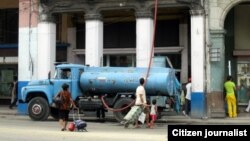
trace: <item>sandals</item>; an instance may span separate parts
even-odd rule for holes
[[[142,128],[139,126],[134,126],[134,128]]]

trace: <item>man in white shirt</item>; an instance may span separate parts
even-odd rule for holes
[[[146,94],[144,86],[145,81],[144,78],[142,78],[138,81],[140,81],[140,85],[137,87],[136,92],[136,98],[135,105],[141,105],[139,106],[144,105],[146,104]]]
[[[192,89],[191,84],[191,78],[189,78],[188,83],[186,85],[186,89],[185,104],[185,111],[183,111],[183,114],[186,116],[188,116],[191,110],[191,93]]]
[[[147,105],[146,100],[146,94],[144,86],[145,81],[144,78],[140,78],[139,83],[141,84],[137,87],[136,92],[136,96],[135,105],[137,106],[141,106],[142,109],[146,108]],[[136,120],[135,124],[135,128],[138,128],[139,127],[138,122],[138,120]],[[142,111],[144,111],[143,109]]]
[[[11,85],[12,89],[11,96],[11,105],[10,103],[9,107],[11,110],[13,106],[16,106],[18,99],[18,85],[17,87],[18,83],[18,79],[17,76],[14,76],[13,81]]]

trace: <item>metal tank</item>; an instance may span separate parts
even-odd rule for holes
[[[98,94],[115,94],[119,92],[134,92],[139,84],[139,79],[143,77],[145,78],[147,73],[147,68],[121,67],[86,67],[80,78],[80,85],[84,93],[88,92]],[[154,67],[150,69],[148,77],[146,81],[145,89],[148,96],[161,95],[168,95],[172,96],[175,95],[180,88],[180,85],[175,75],[175,70],[170,68]]]

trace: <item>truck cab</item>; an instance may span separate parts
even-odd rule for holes
[[[57,88],[61,88],[62,84],[67,83],[69,86],[69,90],[71,93],[72,99],[75,100],[80,96],[82,95],[82,92],[79,86],[80,82],[80,77],[81,75],[84,71],[84,66],[69,64],[65,65],[60,65],[56,67],[56,69],[55,76],[53,82],[54,80],[54,86]],[[54,92],[56,94],[58,93],[58,89],[55,89]]]
[[[53,107],[52,102],[53,97],[58,94],[58,92],[62,90],[61,86],[65,83],[69,84],[69,89],[71,93],[73,99],[76,100],[81,93],[81,91],[79,87],[79,82],[81,73],[84,71],[84,66],[80,65],[72,64],[59,64],[61,65],[57,65],[55,70],[55,74],[53,78],[49,77],[48,79],[40,80],[36,80],[30,81],[27,85],[22,88],[21,92],[21,96],[18,100],[22,103],[28,103],[27,108],[28,114],[32,120],[47,120],[48,116],[50,115],[55,118],[59,117],[58,116],[58,111],[57,109]]]

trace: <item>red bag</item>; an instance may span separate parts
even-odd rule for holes
[[[74,131],[75,130],[75,126],[74,122],[70,122],[72,123],[69,123],[68,128],[69,131]]]

